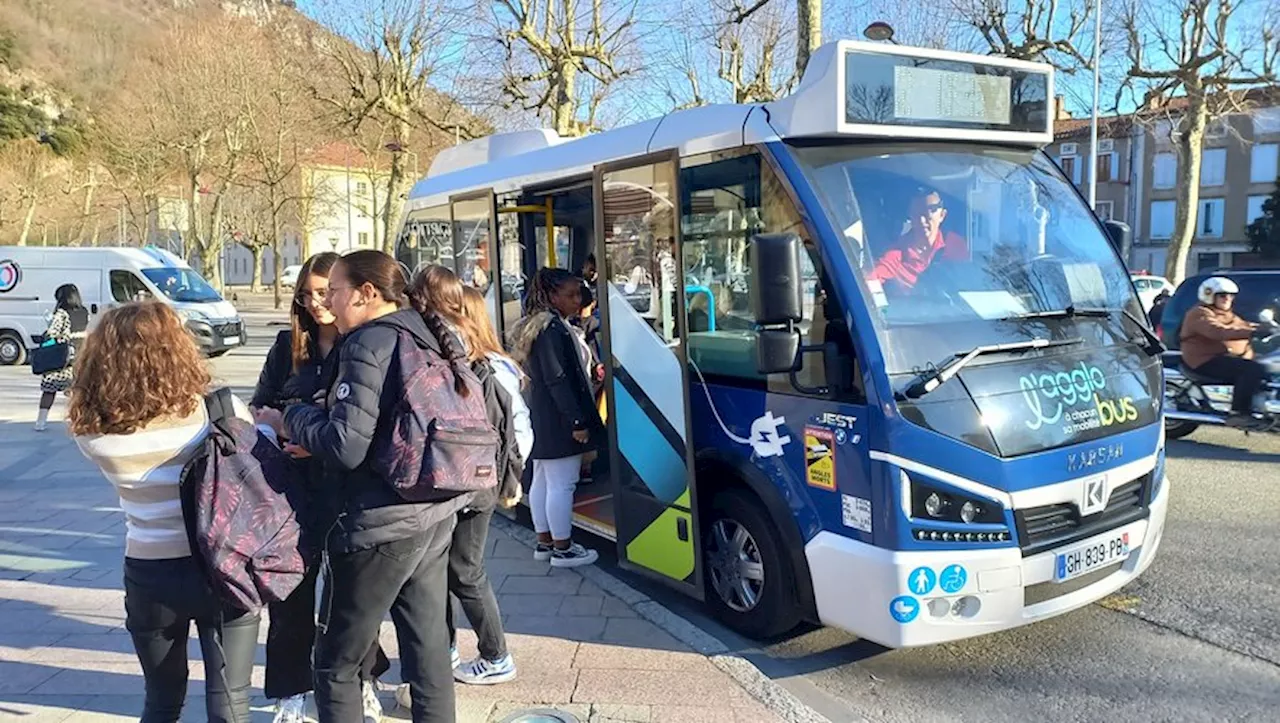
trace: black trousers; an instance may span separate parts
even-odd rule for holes
[[[188,683],[187,643],[191,622],[196,624],[206,671],[206,718],[212,723],[250,723],[250,687],[259,623],[258,615],[228,607],[214,595],[194,557],[159,560],[125,559],[124,572],[126,623],[144,674],[146,697],[141,723],[174,723],[180,719]]]
[[[285,601],[269,604],[269,626],[265,650],[266,654],[265,695],[273,699],[282,699],[312,691],[314,682],[312,659],[316,634],[315,609],[319,565],[310,570],[296,590]],[[374,681],[389,669],[390,663],[376,638],[361,663],[360,676],[362,681]]]
[[[1259,391],[1266,376],[1265,368],[1255,361],[1233,356],[1224,355],[1213,358],[1195,369],[1199,373],[1234,384],[1232,403],[1233,412],[1247,414],[1252,411],[1252,399]]]
[[[459,601],[468,620],[477,634],[479,654],[486,660],[494,661],[507,656],[507,648],[498,605],[484,568],[484,554],[491,520],[494,513],[491,509],[486,511],[464,510],[458,514],[449,553],[448,572],[448,589]],[[445,606],[451,645],[456,646],[456,629],[453,604]]]
[[[376,637],[383,618],[390,611],[397,633],[403,679],[409,684],[414,723],[455,723],[454,685],[446,621],[448,552],[456,518],[451,516],[421,534],[356,552],[329,555],[329,587],[321,604],[320,631],[316,645],[316,698],[320,723],[351,723],[362,719],[362,703],[359,674],[361,663]]]

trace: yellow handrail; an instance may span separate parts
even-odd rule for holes
[[[499,208],[497,213],[544,213],[546,217],[547,241],[547,251],[548,265],[554,268],[557,264],[557,259],[555,242],[556,238],[554,220],[553,199],[549,196],[543,205],[519,205]]]

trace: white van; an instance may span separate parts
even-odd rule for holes
[[[21,364],[28,349],[34,349],[45,332],[55,306],[54,292],[61,284],[75,283],[90,314],[90,328],[105,310],[130,301],[153,298],[170,304],[184,320],[187,328],[205,353],[216,357],[246,342],[244,324],[234,306],[225,300],[182,259],[160,248],[57,248],[0,246],[0,365]]]

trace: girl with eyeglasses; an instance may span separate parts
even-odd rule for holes
[[[307,259],[300,269],[290,313],[290,328],[279,333],[267,357],[251,402],[252,408],[284,410],[290,404],[322,403],[340,335],[332,312],[325,306],[331,270],[341,257],[334,252],[323,252]],[[278,701],[274,723],[303,723],[307,696],[314,688],[312,657],[316,629],[315,614],[318,569],[313,569],[288,599],[269,605],[269,626],[266,647],[265,695]],[[340,514],[340,490],[326,488],[325,477],[313,457],[297,460],[306,466],[311,495],[309,507],[301,521],[312,545],[320,547],[324,535]],[[376,640],[366,655],[360,670],[364,720],[376,723],[382,714],[375,680],[391,666]]]

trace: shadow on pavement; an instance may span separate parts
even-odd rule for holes
[[[1246,436],[1240,432],[1240,446],[1231,446],[1209,442],[1204,442],[1191,439],[1173,440],[1169,441],[1166,448],[1168,456],[1172,458],[1187,458],[1256,463],[1280,463],[1280,453],[1256,451],[1249,449],[1251,440],[1266,438],[1266,435]]]

